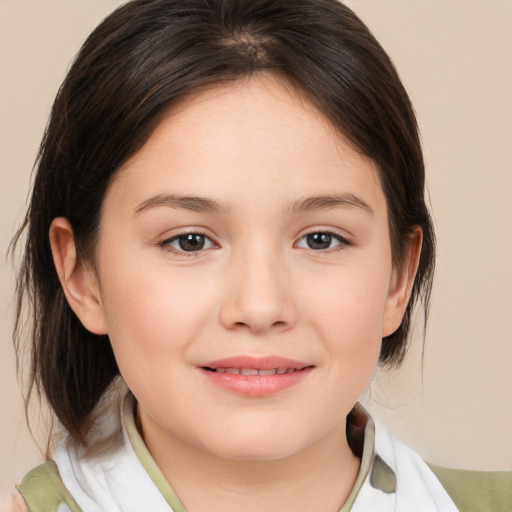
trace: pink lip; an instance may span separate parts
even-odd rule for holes
[[[250,397],[260,397],[269,396],[296,385],[306,377],[314,367],[311,363],[303,362],[277,356],[256,357],[246,356],[236,356],[206,363],[199,368],[208,380],[218,386],[232,392]],[[266,373],[265,375],[245,375],[237,372],[251,373],[251,371],[260,370]],[[267,374],[273,370],[280,373]]]

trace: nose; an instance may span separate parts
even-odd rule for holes
[[[242,255],[237,261],[231,262],[225,293],[225,298],[220,311],[220,321],[227,329],[247,330],[255,334],[264,333],[270,330],[275,331],[284,331],[293,327],[297,320],[297,311],[293,291],[293,285],[289,270],[284,262],[274,255],[262,250],[255,253]]]

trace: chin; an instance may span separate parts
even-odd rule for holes
[[[269,425],[264,428],[257,425],[247,429],[237,431],[226,429],[222,433],[222,437],[216,441],[209,438],[210,451],[223,458],[241,461],[268,461],[284,459],[299,453],[315,441],[306,433],[292,434],[289,429],[277,429]]]
[[[216,455],[222,458],[235,461],[256,462],[258,461],[262,462],[286,459],[296,454],[299,450],[298,448],[292,447],[275,446],[272,442],[267,446],[260,445],[256,446],[241,446],[237,445],[233,446],[228,446],[221,450],[216,450]]]

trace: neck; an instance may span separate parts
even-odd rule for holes
[[[145,441],[156,462],[189,512],[238,512],[242,510],[249,512],[258,512],[263,509],[269,512],[302,512],[314,510],[321,512],[337,512],[346,500],[354,484],[359,468],[359,460],[352,452],[347,442],[343,425],[301,451],[289,457],[273,460],[236,460],[220,457],[175,438],[168,438],[164,444],[161,438],[146,431]]]

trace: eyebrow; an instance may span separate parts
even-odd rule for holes
[[[365,201],[353,194],[349,193],[342,193],[344,194],[327,195],[308,197],[299,199],[291,203],[290,208],[290,212],[311,211],[329,209],[337,207],[356,207],[364,210],[373,215],[375,211]]]
[[[135,208],[135,216],[143,212],[158,207],[164,207],[176,209],[182,209],[196,212],[217,213],[229,213],[230,207],[229,203],[223,203],[209,198],[197,196],[180,196],[173,194],[158,194],[144,201]],[[292,213],[329,209],[337,207],[355,207],[360,208],[374,215],[373,210],[365,201],[351,193],[343,193],[345,194],[315,196],[303,198],[293,201],[289,206],[287,210]]]
[[[225,213],[229,212],[230,206],[228,203],[221,203],[213,199],[197,196],[180,196],[172,194],[158,194],[144,201],[135,208],[135,216],[147,210],[159,207],[166,207],[176,209],[182,209],[197,212],[220,213]]]

